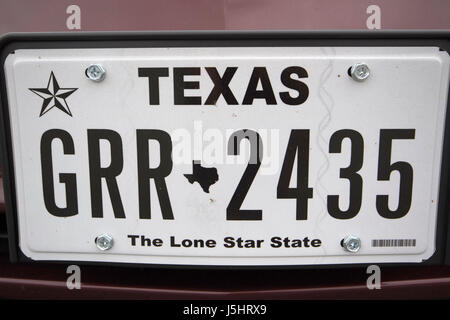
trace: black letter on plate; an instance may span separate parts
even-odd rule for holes
[[[58,139],[62,142],[64,154],[74,154],[74,147],[73,140],[69,133],[66,131],[58,129],[52,129],[47,131],[42,135],[41,142],[41,164],[43,188],[43,193],[45,205],[49,213],[58,217],[66,217],[73,216],[78,214],[77,192],[76,176],[75,174],[61,173],[59,175],[59,182],[65,184],[66,204],[66,208],[59,208],[56,204],[54,190],[52,151],[51,144],[54,139]]]
[[[201,97],[188,97],[184,96],[184,89],[199,89],[200,86],[198,81],[184,81],[184,75],[200,75],[200,68],[174,68],[174,105],[201,105]]]
[[[162,213],[163,219],[174,219],[167,188],[165,178],[171,173],[173,165],[172,158],[172,142],[169,134],[160,130],[137,130],[138,170],[139,202],[139,215],[141,219],[151,219],[150,192],[150,179],[154,179]],[[150,139],[159,141],[160,147],[160,165],[156,168],[150,168],[149,151],[149,141]]]
[[[205,105],[215,105],[221,94],[225,100],[228,105],[237,105],[238,103],[235,97],[229,87],[229,84],[237,69],[237,67],[227,67],[222,78],[220,76],[216,68],[212,67],[205,67],[206,71],[213,82],[214,83],[214,87],[210,93],[206,101],[205,100]]]
[[[116,178],[122,171],[123,167],[123,158],[122,143],[120,135],[116,132],[112,130],[100,129],[88,129],[88,145],[89,157],[90,179],[92,217],[99,218],[103,217],[102,188],[102,178],[105,178],[111,200],[115,218],[125,218],[125,214],[120,195]],[[111,162],[109,166],[104,168],[101,167],[100,148],[100,140],[106,140],[109,142],[111,151]]]
[[[138,68],[138,77],[147,77],[149,84],[149,105],[159,105],[160,101],[159,88],[159,77],[168,77],[168,68]]]
[[[242,105],[251,105],[254,99],[265,99],[267,105],[275,105],[276,101],[266,68],[264,67],[255,67],[252,73],[243,101]],[[257,90],[257,85],[261,81],[262,90]]]
[[[307,78],[308,76],[307,72],[304,68],[297,66],[292,66],[283,70],[281,77],[281,81],[283,85],[290,89],[294,89],[294,90],[298,91],[298,96],[294,98],[290,96],[289,92],[281,92],[280,97],[283,102],[289,105],[299,105],[305,102],[309,94],[309,90],[306,84],[298,80],[292,79],[291,75],[296,74],[300,78]]]

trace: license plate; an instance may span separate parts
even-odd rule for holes
[[[436,251],[439,191],[449,76],[449,55],[435,47],[328,47],[268,46],[228,47],[210,46],[47,49],[17,49],[6,57],[5,69],[19,246],[21,252],[31,260],[109,262],[182,265],[302,265],[388,263],[417,263],[430,258]]]

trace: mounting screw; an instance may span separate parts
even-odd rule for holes
[[[87,68],[85,72],[87,77],[92,80],[98,82],[102,81],[105,77],[106,75],[106,71],[101,64],[92,64]]]
[[[361,247],[361,241],[358,237],[352,236],[347,236],[347,237],[343,239],[342,244],[345,250],[350,252],[355,253],[359,251]]]
[[[350,69],[350,76],[356,81],[361,82],[365,80],[369,77],[370,73],[370,70],[368,66],[364,63],[356,63],[358,64],[354,64]]]
[[[96,237],[95,242],[97,248],[103,251],[108,250],[113,247],[113,238],[107,234],[103,234]]]

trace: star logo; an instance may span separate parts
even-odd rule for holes
[[[79,88],[60,88],[52,70],[50,77],[48,81],[47,88],[29,88],[30,92],[31,91],[43,99],[41,110],[39,118],[55,107],[72,117],[72,114],[66,101],[66,98],[70,96],[74,92]]]

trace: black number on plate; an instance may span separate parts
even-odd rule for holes
[[[174,219],[165,178],[172,172],[172,144],[170,134],[160,130],[137,130],[139,202],[139,219],[150,219],[150,180],[154,179],[162,213],[164,219]],[[103,217],[102,197],[101,180],[105,179],[111,198],[115,218],[125,218],[116,178],[122,172],[123,162],[122,142],[119,134],[112,130],[89,129],[88,134],[89,164],[91,189],[92,201],[92,216],[96,218]],[[293,129],[290,134],[277,186],[277,199],[296,199],[296,220],[306,220],[308,215],[308,200],[313,197],[313,188],[308,187],[310,138],[310,131],[306,129]],[[389,208],[389,194],[376,195],[376,209],[380,216],[387,219],[396,219],[404,217],[411,209],[413,182],[413,168],[410,163],[403,161],[391,163],[393,140],[415,140],[415,129],[380,129],[377,181],[389,181],[392,172],[398,172],[400,178],[398,204],[395,210]],[[343,129],[332,134],[329,143],[329,153],[341,153],[344,139],[349,139],[351,143],[350,163],[347,168],[340,168],[340,178],[349,180],[349,206],[345,211],[339,207],[340,195],[327,195],[327,206],[329,214],[336,219],[351,219],[360,212],[362,201],[363,180],[359,172],[363,166],[364,140],[360,133],[350,129]],[[41,156],[43,191],[45,206],[50,214],[60,217],[76,215],[78,208],[76,193],[76,176],[72,174],[60,174],[60,182],[66,184],[66,208],[60,208],[55,204],[51,142],[57,138],[63,142],[63,154],[75,154],[73,140],[67,131],[53,129],[44,133],[41,139]],[[228,155],[239,155],[241,140],[248,139],[250,146],[250,160],[227,207],[226,220],[262,220],[262,209],[240,209],[261,165],[263,145],[260,135],[252,130],[243,129],[234,132],[228,140],[227,151]],[[150,168],[149,159],[148,140],[158,140],[161,146],[160,165],[156,168]],[[101,167],[99,143],[101,139],[110,141],[111,149],[111,164],[107,167]],[[296,187],[290,186],[296,159]]]
[[[308,199],[313,197],[313,189],[308,187],[309,155],[309,140],[310,134],[309,130],[292,130],[290,136],[283,163],[277,188],[277,199],[296,199],[296,220],[307,220]],[[297,153],[297,186],[294,188],[289,187],[296,155]]]
[[[258,133],[251,130],[245,129],[234,132],[230,137],[228,143],[228,155],[239,155],[240,151],[240,143],[244,138],[250,141],[250,159],[246,169],[235,191],[227,208],[227,220],[262,220],[262,210],[241,210],[240,208],[257,173],[261,164],[262,158],[262,152],[263,148],[261,139]]]
[[[377,195],[376,200],[376,207],[379,214],[384,218],[393,219],[401,218],[407,214],[411,206],[413,179],[413,168],[409,163],[401,161],[396,162],[391,164],[392,143],[394,139],[415,139],[415,129],[380,129],[380,141],[378,167],[378,181],[389,181],[391,173],[396,170],[400,174],[399,199],[397,209],[391,211],[388,205],[389,195]]]
[[[339,207],[339,195],[329,195],[327,205],[329,214],[336,219],[351,219],[357,215],[361,207],[363,182],[362,178],[357,172],[361,169],[363,164],[364,142],[360,133],[354,130],[350,130],[340,130],[334,133],[330,139],[329,148],[329,153],[341,153],[342,141],[347,138],[351,140],[351,156],[350,165],[346,168],[341,168],[340,173],[340,178],[348,179],[350,184],[349,191],[349,206],[347,210],[341,210]]]

